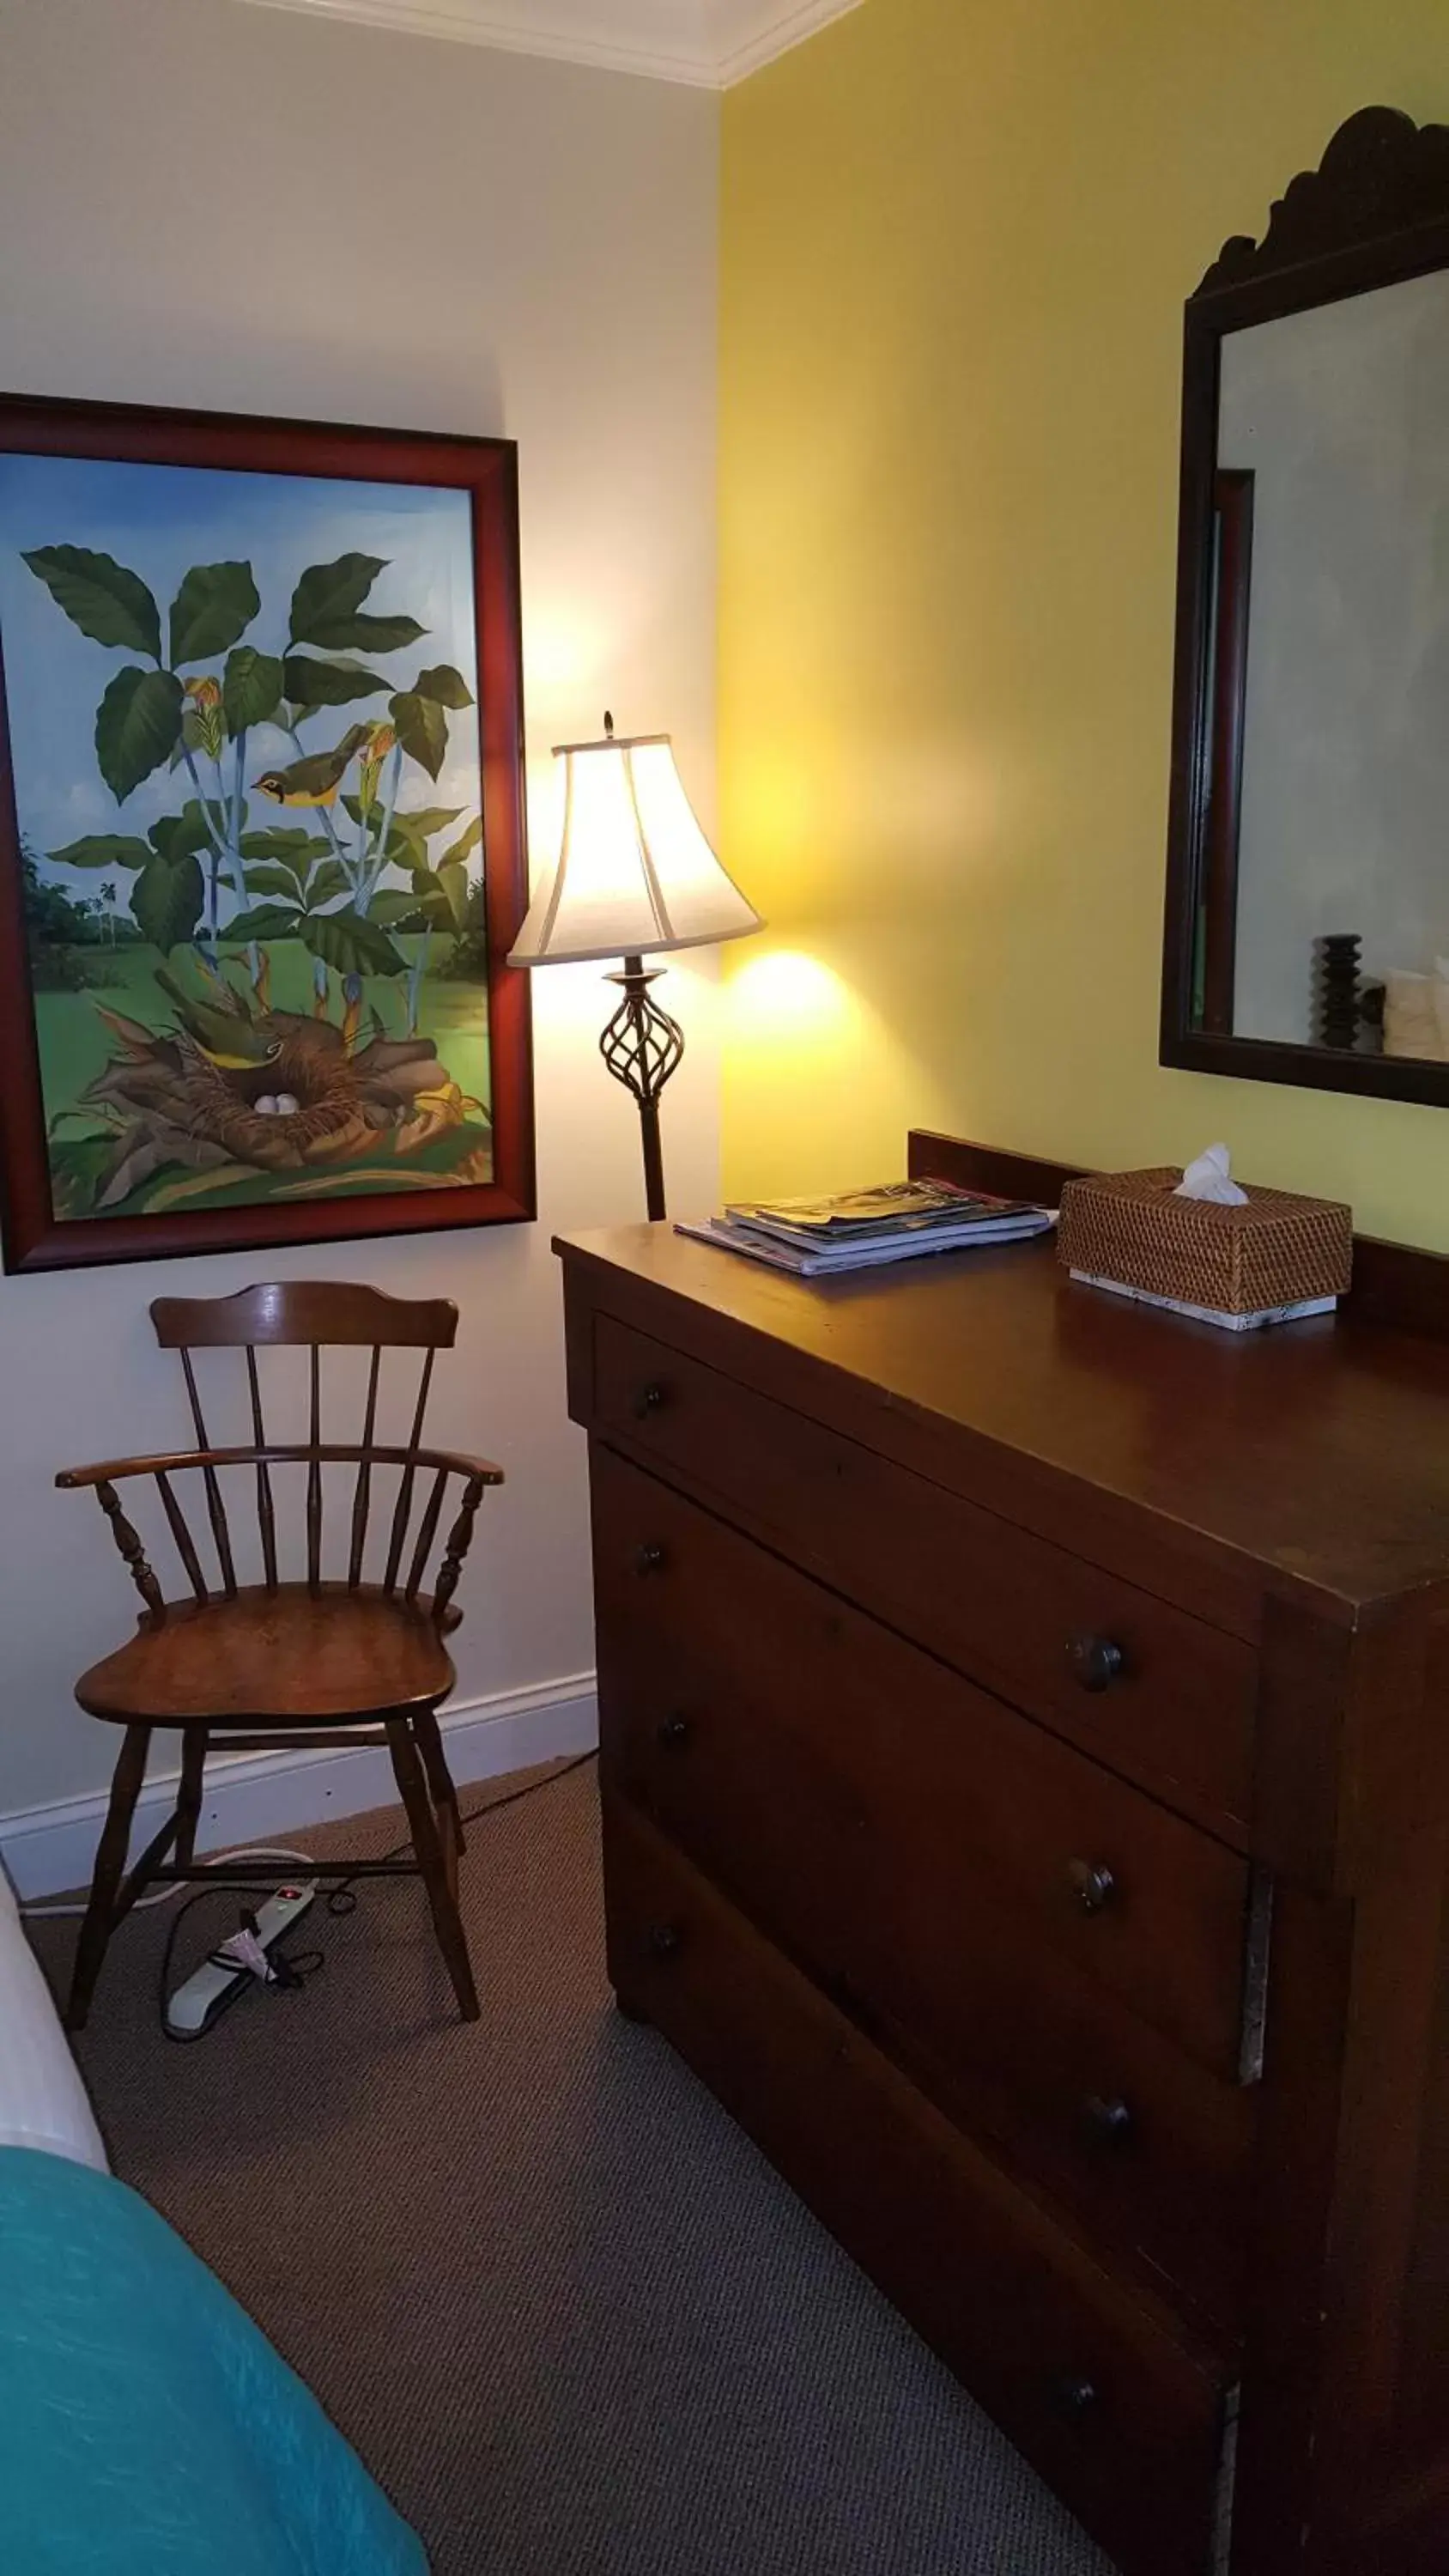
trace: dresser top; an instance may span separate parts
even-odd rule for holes
[[[1200,1549],[1232,1552],[1239,1565],[1329,1594],[1352,1610],[1433,1583],[1449,1586],[1449,1345],[1345,1314],[1239,1336],[1156,1311],[1068,1280],[1048,1239],[926,1258],[823,1282],[804,1282],[656,1226],[634,1226],[559,1241],[569,1268],[587,1265],[594,1301],[810,1414],[937,1474],[953,1435],[989,1473],[992,1456],[1075,1482],[1120,1508],[1174,1526]]]

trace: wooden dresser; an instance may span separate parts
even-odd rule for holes
[[[1046,1244],[1008,1246],[811,1287],[651,1227],[564,1242],[571,1413],[590,1433],[611,1976],[622,2008],[661,2029],[1130,2576],[1446,2576],[1449,2538],[1449,1340],[1449,1263],[1367,1245],[1343,1315],[1241,1340],[1072,1286]],[[912,1138],[912,1168],[1041,1196],[1065,1173],[942,1139]]]

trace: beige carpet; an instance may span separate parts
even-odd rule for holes
[[[182,2049],[160,2036],[154,1990],[167,1910],[132,1918],[115,1938],[80,2054],[118,2172],[150,2198],[216,2270],[310,2384],[428,2545],[436,2576],[1005,2576],[1110,2576],[1107,2563],[662,2042],[613,2013],[602,1967],[594,1773],[586,1767],[478,1825],[463,1872],[482,2024],[458,2025],[415,1881],[362,1883],[357,1912],[332,1920],[319,1905],[294,1939],[326,1950],[324,1970],[300,1995],[247,1997],[202,2044]],[[233,1925],[228,1899],[195,1909],[177,1947],[181,1969]],[[391,1812],[301,1842],[382,1851],[403,1829]],[[33,1936],[58,1983],[74,1926],[47,1922]]]

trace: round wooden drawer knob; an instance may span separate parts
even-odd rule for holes
[[[648,1932],[648,1947],[653,1956],[662,1960],[670,1959],[678,1954],[682,1946],[682,1934],[676,1925],[666,1922],[658,1922],[650,1926]]]
[[[660,1572],[666,1563],[664,1546],[657,1542],[645,1542],[638,1547],[635,1557],[636,1572],[642,1579]]]
[[[674,1712],[661,1721],[656,1730],[657,1742],[667,1750],[679,1750],[689,1741],[692,1733],[691,1721],[682,1713]]]
[[[1067,1657],[1073,1676],[1082,1689],[1093,1694],[1104,1692],[1124,1672],[1126,1659],[1122,1648],[1109,1637],[1083,1632],[1070,1637],[1067,1644]]]
[[[1078,2424],[1089,2415],[1097,2403],[1097,2392],[1091,2380],[1084,2376],[1066,2375],[1054,2383],[1051,2394],[1054,2410],[1065,2421]]]
[[[633,1401],[633,1412],[636,1419],[644,1421],[663,1409],[668,1401],[668,1389],[659,1381],[650,1381],[636,1391]]]
[[[1068,1865],[1068,1877],[1071,1890],[1083,1912],[1092,1916],[1102,1912],[1115,1896],[1117,1885],[1113,1872],[1106,1865],[1073,1858]]]
[[[1134,2127],[1130,2106],[1120,2097],[1091,2095],[1083,2106],[1084,2120],[1089,2135],[1095,2142],[1110,2145],[1124,2143]]]

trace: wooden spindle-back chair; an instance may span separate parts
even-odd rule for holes
[[[412,1833],[412,1861],[329,1861],[318,1876],[420,1874],[462,2017],[477,2018],[478,2004],[456,1895],[464,1835],[435,1712],[456,1678],[443,1638],[459,1622],[454,1597],[484,1490],[503,1476],[491,1463],[421,1445],[436,1352],[454,1345],[458,1311],[449,1300],[400,1301],[364,1285],[297,1282],[255,1286],[218,1300],[158,1299],[150,1309],[160,1345],[180,1354],[196,1447],[68,1469],[56,1477],[61,1488],[92,1488],[144,1606],[135,1637],[82,1675],[75,1694],[87,1713],[125,1728],[76,1954],[67,2025],[83,2026],[111,1932],[148,1883],[205,1878],[193,1864],[207,1750],[214,1740],[229,1750],[385,1743]],[[307,1438],[281,1445],[267,1436],[258,1352],[285,1345],[308,1351]],[[183,1757],[174,1810],[127,1874],[128,1841],[155,1729],[179,1730]],[[209,1440],[197,1354],[238,1348],[244,1353],[250,1442],[217,1446]],[[346,1346],[370,1351],[360,1441],[345,1444],[323,1439],[323,1352]],[[169,1600],[116,1488],[152,1486],[190,1596]],[[383,1352],[417,1352],[420,1368],[404,1445],[377,1441]],[[305,1580],[282,1580],[285,1541],[273,1471],[304,1468]],[[353,1470],[345,1512],[345,1576],[323,1572],[328,1471]],[[241,1581],[226,1488],[240,1479],[254,1504],[258,1581]],[[364,1580],[375,1490],[391,1470],[398,1476],[379,1580]],[[450,1484],[462,1489],[429,1592],[425,1586]],[[228,1877],[275,1879],[275,1863],[228,1864]]]

